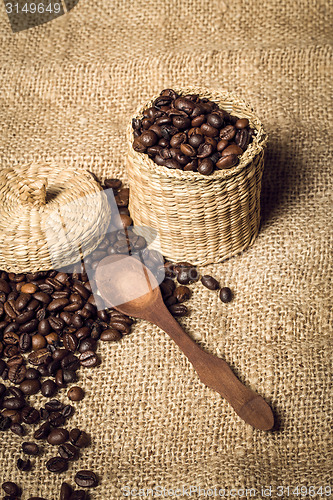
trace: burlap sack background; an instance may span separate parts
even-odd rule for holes
[[[82,383],[87,389],[87,397],[79,404],[70,425],[79,425],[91,434],[93,444],[67,472],[58,477],[45,471],[45,460],[55,453],[48,445],[31,473],[18,473],[14,467],[22,440],[9,432],[1,436],[0,481],[16,479],[25,489],[24,499],[33,494],[56,500],[62,480],[72,482],[76,470],[91,467],[100,474],[100,486],[92,492],[92,499],[122,499],[124,487],[143,488],[158,486],[172,488],[186,486],[232,488],[257,488],[272,485],[272,498],[278,498],[276,486],[327,485],[330,479],[330,437],[331,415],[329,375],[331,354],[329,325],[331,225],[331,110],[330,91],[332,59],[329,2],[324,0],[301,0],[297,2],[270,0],[256,1],[140,0],[83,0],[69,13],[43,26],[13,34],[1,5],[0,35],[1,39],[0,79],[1,167],[33,159],[65,159],[69,165],[85,166],[101,177],[119,176],[125,180],[124,163],[126,121],[140,102],[167,86],[196,85],[233,90],[253,105],[270,135],[262,195],[263,220],[260,235],[251,249],[225,263],[204,269],[234,290],[234,302],[221,304],[215,293],[194,285],[190,317],[182,322],[187,330],[209,352],[225,357],[243,382],[258,392],[274,407],[279,428],[269,433],[254,430],[238,418],[225,400],[201,384],[192,368],[166,334],[143,322],[137,322],[132,334],[116,345],[103,345],[99,350],[103,363],[99,368],[82,370]]]

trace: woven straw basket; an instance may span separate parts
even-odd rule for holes
[[[78,262],[82,256],[96,249],[104,236],[110,221],[110,208],[100,186],[89,172],[80,168],[73,169],[51,162],[31,163],[21,166],[6,168],[0,171],[0,269],[8,272],[21,273],[61,268]]]
[[[260,221],[260,197],[264,150],[267,140],[262,125],[250,106],[231,93],[224,91],[217,91],[198,88],[175,89],[178,94],[197,94],[202,98],[208,98],[233,115],[249,119],[250,125],[256,132],[252,142],[241,157],[238,165],[228,170],[216,170],[209,176],[190,171],[175,170],[155,164],[146,154],[135,152],[132,146],[133,138],[133,131],[130,120],[127,130],[127,139],[128,145],[127,166],[130,188],[130,199],[129,208],[135,225],[147,226],[156,230],[159,236],[159,244],[163,255],[173,261],[189,261],[196,264],[205,264],[222,261],[242,251],[252,244],[258,233]],[[151,106],[155,96],[136,111],[132,118],[141,118],[144,110]]]

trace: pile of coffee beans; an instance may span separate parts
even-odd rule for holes
[[[205,98],[201,98],[197,95],[178,95],[173,89],[165,89],[149,108],[145,110],[142,118],[133,119],[132,123],[134,138],[133,147],[136,152],[145,153],[157,164],[172,169],[180,169],[186,171],[197,171],[204,175],[209,175],[216,169],[228,169],[236,165],[239,161],[239,157],[246,150],[254,135],[254,131],[249,125],[248,118],[239,118],[218,107],[216,103]]]
[[[188,314],[188,309],[184,303],[190,299],[192,291],[187,285],[199,280],[200,276],[195,266],[187,262],[162,262],[158,253],[148,249],[146,240],[135,233],[131,227],[133,222],[128,209],[129,191],[119,179],[105,179],[103,189],[113,189],[120,216],[113,223],[113,227],[96,250],[85,259],[85,266],[80,264],[77,269],[66,272],[49,271],[23,274],[0,272],[0,375],[7,385],[0,382],[0,431],[10,430],[21,438],[29,432],[28,426],[36,425],[32,432],[34,439],[26,439],[22,444],[22,456],[16,459],[17,470],[29,472],[33,466],[33,458],[40,454],[40,446],[37,442],[43,441],[57,450],[57,454],[47,461],[46,468],[50,473],[62,473],[67,471],[71,461],[78,458],[80,450],[90,444],[90,439],[84,430],[76,428],[69,430],[64,427],[76,409],[70,404],[66,404],[55,398],[56,394],[77,381],[77,373],[80,368],[94,368],[100,361],[96,353],[99,340],[109,342],[119,341],[123,336],[130,333],[133,320],[113,309],[103,309],[96,301],[84,266],[95,269],[102,258],[112,254],[140,254],[146,264],[157,276],[164,278],[160,286],[164,302],[173,316],[180,317]],[[81,488],[95,487],[99,483],[94,471],[82,470],[75,475],[75,482]],[[60,500],[88,499],[85,490],[75,490],[65,481],[61,486]],[[67,392],[68,399],[73,402],[81,401],[85,395],[83,387],[72,385]],[[14,483],[7,482],[2,485],[8,499],[19,498],[22,490]],[[28,403],[29,397],[40,392],[47,401],[44,406],[37,408]],[[212,291],[219,288],[218,282],[211,277],[203,276],[201,282]],[[230,289],[223,288],[220,292],[222,301],[226,302],[231,299]],[[28,500],[44,500],[39,497],[32,497]]]

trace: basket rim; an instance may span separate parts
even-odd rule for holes
[[[251,106],[243,99],[233,92],[222,89],[210,89],[206,87],[170,87],[180,95],[189,94],[197,94],[201,97],[208,96],[212,100],[223,106],[223,102],[233,104],[237,101],[237,105],[242,107],[245,113],[249,116],[251,125],[257,132],[255,139],[248,147],[241,157],[237,166],[224,170],[215,169],[213,173],[207,176],[203,175],[198,172],[188,171],[184,171],[180,169],[170,169],[164,166],[157,165],[146,153],[138,153],[132,148],[133,138],[132,119],[141,117],[144,110],[151,106],[152,102],[161,94],[158,94],[147,100],[144,104],[140,104],[132,115],[127,127],[127,133],[128,159],[133,159],[140,158],[145,166],[153,176],[190,181],[204,181],[212,182],[230,178],[238,174],[250,164],[264,149],[268,140],[268,135],[264,130],[261,122]]]

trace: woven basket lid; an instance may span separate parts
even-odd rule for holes
[[[88,171],[78,168],[68,168],[61,164],[52,162],[38,162],[7,168],[0,170],[0,270],[18,273],[57,269],[73,264],[96,249],[106,233],[111,219],[110,209],[107,198],[99,184]]]

